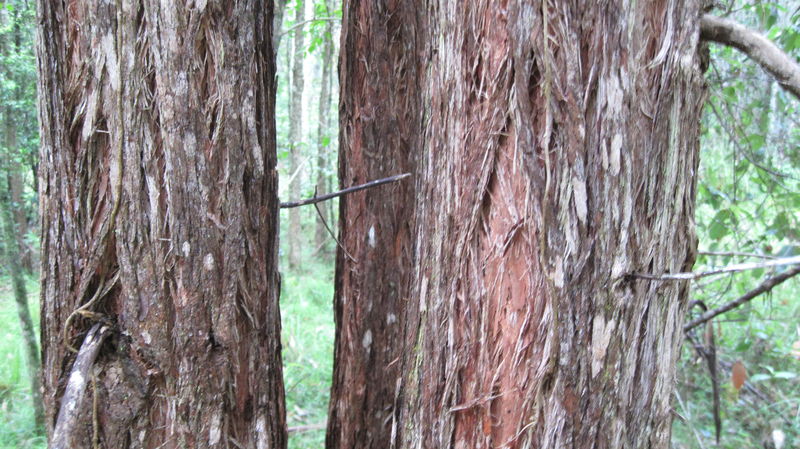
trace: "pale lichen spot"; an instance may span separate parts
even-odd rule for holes
[[[621,165],[622,134],[618,133],[612,138],[611,147],[611,151],[609,159],[610,166],[611,170],[611,174],[615,176],[619,174]]]
[[[117,50],[115,44],[115,37],[109,33],[103,37],[102,46],[104,52],[106,56],[107,66],[107,72],[111,86],[114,91],[120,91],[120,67],[117,58]]]
[[[573,198],[575,203],[577,215],[581,223],[585,223],[587,218],[587,195],[585,182],[577,177],[572,178]]]
[[[363,338],[362,339],[362,347],[368,352],[370,351],[372,342],[372,335],[371,330],[368,329],[364,334]]]
[[[592,377],[596,377],[602,371],[607,350],[615,323],[613,319],[607,322],[602,314],[595,316],[593,321],[592,344],[591,350],[592,358]]]
[[[266,427],[266,417],[262,414],[256,419],[256,429],[255,427],[257,441],[256,446],[257,449],[268,449],[270,442]]]
[[[190,254],[191,249],[190,245],[188,241],[186,241],[182,244],[182,248],[183,256],[186,258],[188,258]]]
[[[427,296],[427,285],[428,281],[427,277],[423,277],[421,283],[420,290],[420,299],[419,310],[423,313],[427,311],[426,294]]]
[[[205,270],[208,271],[213,271],[215,267],[215,261],[213,256],[211,253],[207,253],[203,260],[203,265]]]
[[[141,333],[142,340],[143,342],[148,345],[151,343],[152,339],[151,335],[146,331],[145,331]]]
[[[559,257],[555,264],[554,268],[554,272],[552,274],[552,278],[554,285],[558,288],[563,288],[565,284],[564,280],[563,259]]]
[[[390,325],[394,324],[397,322],[397,318],[395,314],[391,313],[390,312],[387,316],[387,324]]]
[[[368,243],[370,247],[375,248],[376,244],[375,229],[373,224],[369,229],[368,232]]]
[[[211,425],[209,431],[209,444],[213,445],[218,443],[220,441],[221,433],[222,416],[221,411],[217,410],[212,417],[211,421]]]

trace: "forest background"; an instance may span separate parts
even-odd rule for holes
[[[696,217],[701,255],[694,270],[709,270],[741,262],[759,262],[800,255],[800,114],[798,103],[757,66],[729,47],[711,45],[712,62],[707,75],[710,93],[704,114]],[[687,334],[679,369],[678,387],[674,399],[673,448],[714,447],[716,414],[722,427],[720,447],[800,447],[800,282],[795,276]],[[38,358],[38,193],[37,178],[38,136],[33,45],[35,1],[0,1],[0,216],[2,223],[0,278],[0,448],[46,447],[35,395]],[[276,29],[278,80],[277,119],[281,201],[305,198],[337,189],[338,91],[336,71],[342,6],[338,0],[277,2]],[[332,367],[334,329],[332,303],[338,205],[335,200],[315,207],[289,209],[281,211],[282,338],[290,448],[323,448]],[[722,4],[718,12],[763,33],[796,59],[800,56],[800,3],[793,1],[772,2],[741,1]],[[761,268],[695,280],[690,298],[712,310],[738,299],[779,275],[796,274],[797,268]],[[720,410],[716,411],[708,355],[714,351]],[[698,315],[700,306],[689,311]]]

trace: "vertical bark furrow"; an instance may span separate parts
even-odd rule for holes
[[[402,370],[403,315],[409,301],[408,282],[414,255],[411,240],[415,194],[414,179],[410,178],[394,185],[367,190],[340,199],[340,226],[343,245],[350,257],[338,251],[334,311],[338,330],[335,344],[334,379],[328,427],[327,446],[334,448],[363,448],[384,447],[391,434],[397,430],[395,393]],[[420,75],[414,38],[423,30],[417,26],[420,12],[406,2],[377,3],[355,0],[344,5],[343,30],[344,35],[340,63],[340,81],[342,88],[340,104],[340,148],[348,154],[340,158],[339,175],[342,184],[347,186],[406,172],[414,173],[419,139],[417,132],[422,112],[418,106],[416,83]]]
[[[42,306],[46,401],[50,428],[71,360],[60,339],[66,318],[100,288],[112,287],[89,311],[73,319],[67,333],[71,343],[79,342],[94,319],[112,323],[114,332],[93,367],[101,406],[96,411],[86,410],[72,438],[73,447],[91,447],[92,432],[98,431],[102,447],[286,447],[280,351],[277,263],[277,187],[274,115],[274,62],[272,52],[272,2],[257,0],[226,2],[159,2],[148,0],[118,0],[114,2],[39,2],[39,55],[42,133],[41,167],[43,234]],[[93,429],[94,412],[101,428]]]
[[[368,392],[394,383],[394,377],[369,378],[358,373],[382,370],[384,364],[338,348],[356,348],[377,318],[343,311],[362,310],[363,305],[345,307],[357,285],[374,285],[376,274],[394,270],[409,290],[403,318],[405,346],[385,339],[382,348],[401,355],[402,377],[395,396],[400,424],[382,444],[397,447],[667,447],[669,440],[669,403],[688,286],[630,280],[632,272],[675,272],[692,265],[694,252],[693,205],[699,116],[704,92],[697,52],[698,3],[677,1],[630,5],[623,2],[578,5],[567,2],[473,2],[468,9],[454,2],[430,0],[414,3],[421,15],[414,35],[395,34],[416,47],[424,65],[408,98],[423,113],[410,132],[422,136],[415,150],[417,198],[413,206],[414,229],[405,245],[415,253],[413,272],[404,260],[384,259],[380,265],[360,264],[337,275],[337,366],[332,399],[332,410],[378,411],[361,397],[343,392],[356,384]],[[374,24],[393,16],[378,2],[354,2],[343,25],[342,94],[342,178],[375,163],[363,147],[390,147],[395,136],[389,131],[364,143],[355,139],[364,116],[386,121],[397,112],[372,106],[381,95],[347,96],[361,84],[372,55],[380,55],[383,29]],[[349,252],[357,251],[368,233],[349,218],[341,230]],[[376,428],[356,419],[348,435]],[[342,208],[342,216],[363,219],[350,202]],[[377,155],[384,164],[394,163],[398,156],[389,152]],[[329,442],[342,428],[330,426]]]

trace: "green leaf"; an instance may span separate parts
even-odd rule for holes
[[[747,141],[753,150],[757,150],[761,149],[764,145],[766,141],[766,137],[764,135],[756,134],[752,134],[747,137]]]
[[[712,220],[709,230],[709,236],[715,240],[719,240],[729,234],[730,234],[731,228],[736,224],[736,218],[734,213],[729,209],[719,210]]]

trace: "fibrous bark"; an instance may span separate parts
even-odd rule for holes
[[[342,241],[358,263],[347,263],[340,251],[336,301],[337,355],[328,439],[329,447],[544,448],[575,447],[668,447],[671,422],[670,402],[687,301],[687,282],[634,279],[632,273],[674,273],[690,269],[696,247],[693,222],[699,122],[704,96],[701,61],[698,55],[699,4],[690,0],[653,3],[472,2],[468,8],[451,1],[421,0],[405,4],[354,0],[345,5],[341,69],[342,179],[409,160],[416,183],[411,197],[371,192],[342,201]]]
[[[277,261],[277,185],[274,118],[274,65],[271,41],[272,7],[271,0],[205,1],[118,0],[71,2],[39,2],[38,31],[39,108],[41,124],[42,336],[47,427],[50,436],[74,357],[67,347],[79,347],[92,323],[101,322],[110,326],[110,335],[93,364],[92,394],[99,406],[84,408],[70,438],[75,447],[92,447],[93,434],[107,448],[285,447],[286,438],[281,367]]]
[[[396,411],[396,389],[402,373],[400,361],[405,331],[402,316],[409,303],[408,284],[413,274],[413,214],[416,195],[413,179],[409,178],[395,184],[352,194],[340,199],[339,217],[341,241],[347,253],[338,249],[335,282],[334,316],[337,328],[335,340],[333,385],[326,442],[329,448],[366,448],[387,447]],[[419,127],[422,115],[417,84],[421,71],[413,36],[424,31],[418,25],[416,5],[408,1],[384,5],[369,0],[346,2],[343,8],[342,43],[340,66],[340,143],[339,178],[344,187],[402,173],[414,173],[416,164],[414,155],[420,143]]]

